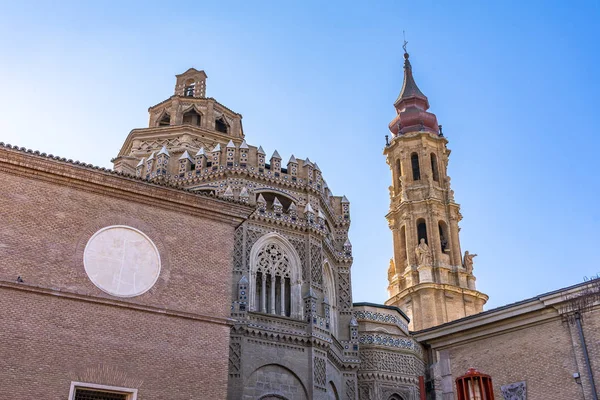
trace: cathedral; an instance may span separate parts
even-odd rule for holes
[[[191,68],[176,77],[173,96],[149,108],[149,127],[131,130],[113,161],[113,170],[1,143],[0,176],[4,184],[0,202],[3,212],[0,245],[3,262],[0,271],[0,315],[4,328],[0,334],[0,399],[50,398],[76,400],[199,399],[324,400],[527,399],[597,399],[595,381],[600,372],[600,285],[594,280],[492,310],[482,310],[489,296],[477,290],[473,265],[476,254],[461,250],[459,223],[462,217],[447,172],[450,149],[428,99],[416,84],[408,54],[404,53],[404,82],[396,101],[383,154],[391,172],[390,206],[386,217],[393,237],[386,304],[353,303],[351,290],[352,248],[348,232],[351,221],[351,204],[343,194],[334,194],[317,162],[291,154],[267,153],[244,132],[241,115],[207,95],[207,73]]]

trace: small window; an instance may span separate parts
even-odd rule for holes
[[[160,126],[169,126],[170,124],[170,115],[167,113],[166,112],[160,120],[158,124]]]
[[[420,174],[419,157],[417,153],[413,153],[411,156],[411,161],[413,176],[413,180],[416,181],[420,180]]]
[[[215,127],[216,131],[223,133],[228,133],[228,129],[227,125],[222,117],[215,121]]]
[[[443,221],[439,221],[438,225],[439,229],[441,251],[445,253],[449,250],[448,237],[448,231],[446,223]]]
[[[433,153],[430,154],[431,161],[431,165],[433,180],[437,182],[439,181],[439,177],[438,168],[437,158],[435,154]]]
[[[187,112],[183,114],[183,124],[185,125],[189,125],[200,126],[201,124],[201,115],[193,109],[192,109]]]
[[[90,383],[71,382],[71,386],[68,399],[71,400],[137,400],[137,389],[133,389],[120,387],[103,385]]]
[[[87,389],[77,388],[75,394],[74,400],[128,400],[128,395],[122,393],[93,390]]]

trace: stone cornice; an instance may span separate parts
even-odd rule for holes
[[[234,320],[230,318],[213,316],[204,314],[191,313],[165,308],[147,305],[136,302],[132,299],[122,300],[123,299],[95,297],[88,295],[55,288],[49,288],[23,283],[16,283],[3,280],[0,280],[0,289],[7,290],[13,290],[29,292],[45,296],[53,296],[67,299],[99,304],[115,307],[120,307],[145,312],[195,320],[214,324],[225,325],[233,325]]]
[[[149,182],[143,179],[86,164],[29,150],[13,148],[0,142],[0,170],[29,178],[42,180],[75,188],[81,190],[101,194],[110,194],[110,196],[204,217],[223,222],[236,226],[242,223],[254,211],[253,207],[238,202],[212,198],[211,196],[194,193],[168,185],[155,182]]]
[[[448,284],[434,283],[429,282],[427,283],[421,283],[407,288],[403,290],[391,298],[386,301],[386,305],[396,303],[398,299],[405,297],[417,291],[428,289],[442,290],[456,293],[462,295],[466,295],[482,299],[486,301],[489,299],[489,296],[479,291],[470,289]]]
[[[472,340],[504,333],[553,320],[558,320],[562,318],[559,305],[566,303],[568,296],[575,295],[585,289],[585,283],[548,293],[516,303],[490,310],[434,327],[419,331],[413,332],[413,336],[422,343],[426,343],[437,349],[442,348]]]
[[[171,125],[167,126],[142,128],[138,128],[131,130],[124,142],[119,152],[117,157],[129,156],[132,145],[133,139],[154,139],[165,138],[165,135],[170,136],[174,134],[186,134],[203,141],[211,140],[218,141],[225,143],[232,139],[241,143],[244,137],[232,137],[232,135],[221,133],[206,128],[189,125]],[[209,134],[209,137],[204,137],[203,134]]]

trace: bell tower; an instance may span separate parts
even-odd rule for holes
[[[481,312],[488,296],[476,290],[473,272],[473,254],[466,253],[463,261],[459,235],[460,207],[455,201],[447,170],[450,151],[435,114],[429,112],[429,99],[421,92],[414,80],[409,55],[405,49],[404,58],[404,81],[400,94],[394,104],[397,114],[389,125],[393,137],[386,144],[384,154],[392,173],[392,184],[390,188],[390,209],[386,217],[393,235],[394,254],[388,271],[389,295],[386,305],[398,306],[411,318],[411,330],[421,330]]]

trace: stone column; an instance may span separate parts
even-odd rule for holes
[[[270,309],[271,314],[276,314],[276,278],[275,274],[272,274],[271,277],[271,311]]]
[[[286,316],[285,303],[285,278],[282,276],[281,275],[280,283],[281,309],[281,314],[282,316]]]
[[[261,275],[262,275],[262,282],[261,301],[261,312],[266,313],[266,273],[263,272]]]

